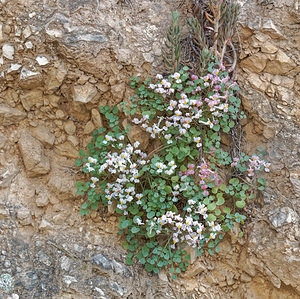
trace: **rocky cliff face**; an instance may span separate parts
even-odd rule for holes
[[[146,0],[104,1],[78,0],[35,1],[27,0],[1,0],[0,5],[0,243],[0,286],[4,279],[1,274],[8,274],[15,279],[11,298],[230,298],[300,298],[299,207],[300,181],[300,144],[299,49],[300,45],[299,24],[299,4],[297,0],[247,1],[242,8],[239,30],[240,60],[237,76],[241,89],[241,97],[249,118],[243,123],[247,150],[254,152],[258,146],[268,151],[268,160],[272,163],[268,189],[249,205],[245,236],[241,239],[237,237],[239,229],[235,229],[221,245],[221,254],[215,258],[195,259],[189,271],[173,283],[163,272],[156,276],[147,274],[139,264],[129,268],[124,264],[125,254],[121,247],[121,237],[117,235],[117,217],[104,210],[84,218],[79,215],[81,200],[76,194],[75,184],[80,175],[74,164],[79,149],[87,144],[92,131],[103,124],[97,107],[104,104],[115,105],[130,95],[129,78],[133,75],[149,76],[159,69],[162,43],[170,20],[170,12],[180,6],[181,14],[188,15],[191,1]],[[9,298],[4,293],[0,293],[0,298]]]

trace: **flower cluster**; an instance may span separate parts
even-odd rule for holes
[[[268,172],[270,171],[269,166],[270,168],[270,163],[267,162],[263,160],[261,160],[259,156],[255,155],[253,155],[249,161],[249,166],[247,170],[248,172],[248,176],[250,177],[254,176],[254,172],[256,171],[260,171],[262,168],[266,171],[264,172]]]
[[[101,107],[100,112],[104,115],[111,130],[107,133],[105,128],[94,131],[92,143],[88,145],[88,153],[81,151],[76,165],[83,166],[83,171],[90,175],[90,181],[86,183],[78,182],[78,192],[83,195],[87,192],[89,200],[82,205],[81,214],[88,214],[90,208],[96,210],[100,201],[105,205],[116,204],[116,212],[121,215],[119,226],[121,232],[126,234],[124,248],[129,249],[127,263],[132,264],[134,254],[148,270],[156,272],[161,268],[176,262],[178,273],[185,270],[188,263],[181,248],[182,242],[196,248],[199,255],[205,247],[211,255],[219,250],[217,245],[225,232],[232,228],[234,220],[242,224],[245,218],[238,213],[232,214],[232,202],[239,210],[244,207],[248,198],[254,197],[254,192],[233,174],[234,167],[249,176],[264,169],[268,172],[270,164],[255,155],[249,157],[245,155],[231,159],[230,155],[221,148],[219,131],[228,132],[238,118],[240,100],[234,97],[235,83],[230,81],[228,75],[221,67],[215,67],[215,63],[206,75],[201,77],[189,74],[186,68],[165,78],[158,73],[155,84],[148,80],[136,87],[140,80],[133,79],[132,87],[136,88],[136,96],[132,98],[131,110],[126,108],[126,103],[121,104],[126,114],[133,114],[132,123],[138,125],[155,140],[148,149],[142,149],[139,142],[131,138],[128,129],[121,130],[119,126],[119,112],[117,107]],[[258,190],[264,189],[265,183],[260,177]]]

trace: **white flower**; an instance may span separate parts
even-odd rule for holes
[[[139,143],[141,142],[137,141],[134,143],[134,147],[136,148],[141,144]]]
[[[157,74],[156,77],[156,79],[160,80],[164,77],[160,74]]]
[[[168,110],[169,108],[169,110],[173,110],[177,104],[177,101],[171,100],[169,104]]]
[[[143,225],[144,224],[140,218],[136,218],[136,221],[138,225]]]
[[[180,73],[176,72],[171,76],[175,79],[180,79]]]
[[[200,137],[194,137],[194,141],[195,141],[197,145],[195,146],[200,147],[202,146],[201,139]]]
[[[91,163],[97,163],[97,159],[91,158],[93,157],[88,157],[88,162]]]
[[[96,177],[91,177],[91,181],[94,183],[95,183],[100,180]]]

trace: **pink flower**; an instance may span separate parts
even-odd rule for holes
[[[254,176],[254,170],[251,168],[247,169],[248,171],[248,176],[250,177]]]
[[[204,196],[208,196],[209,194],[209,193],[206,189],[203,193]]]
[[[197,80],[198,78],[198,76],[196,75],[192,75],[191,77],[193,81]]]

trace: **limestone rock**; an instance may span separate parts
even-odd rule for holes
[[[49,159],[45,154],[43,145],[36,139],[32,135],[25,131],[23,131],[20,138],[18,143],[26,170],[29,177],[33,177],[41,175],[46,174],[50,171],[50,164]]]
[[[55,138],[54,134],[51,133],[47,127],[43,126],[40,125],[35,128],[34,127],[31,131],[33,136],[36,138],[45,145],[51,146],[54,144]]]
[[[34,89],[24,93],[20,96],[21,102],[23,106],[26,111],[30,111],[33,107],[38,105],[39,106],[43,105],[43,94],[42,90]]]
[[[300,194],[300,173],[299,169],[297,172],[297,170],[293,170],[292,172],[291,170],[290,176],[290,180],[296,193],[296,194]]]
[[[64,123],[64,128],[65,132],[69,135],[74,135],[76,131],[76,127],[74,123],[70,120]]]
[[[47,77],[45,81],[45,88],[47,93],[52,93],[56,91],[62,84],[64,79],[65,79],[67,72],[67,68],[62,63],[60,64],[56,63],[54,67],[49,71],[47,73]]]
[[[19,70],[22,66],[21,64],[11,64],[10,68],[7,70],[7,73],[15,72]]]
[[[0,188],[5,188],[9,186],[16,175],[18,174],[19,170],[14,164],[10,165],[6,165],[2,170],[1,168],[0,175]]]
[[[17,218],[22,225],[30,225],[32,222],[32,217],[29,209],[25,208],[26,207],[21,207],[17,212]]]
[[[282,50],[278,50],[278,51],[276,54],[275,59],[268,62],[265,69],[265,72],[276,75],[276,74],[281,75],[286,73],[293,69],[295,66],[295,65],[288,55],[283,52]]]
[[[83,134],[85,135],[89,135],[94,131],[95,127],[92,121],[89,121],[86,125],[84,129],[84,130]]]
[[[2,55],[6,58],[10,60],[13,60],[14,58],[14,46],[10,44],[6,43],[2,46]]]
[[[40,72],[35,72],[30,70],[25,67],[24,66],[21,70],[20,75],[20,86],[25,89],[32,89],[38,87],[42,85],[42,80],[43,80],[42,76]]]
[[[7,140],[6,136],[1,133],[0,134],[0,149],[2,149],[5,145],[7,141]]]
[[[261,46],[261,51],[264,53],[272,54],[277,52],[278,50],[278,48],[270,42],[268,41],[264,42]]]
[[[40,66],[44,66],[48,64],[49,62],[48,58],[44,56],[38,56],[37,55],[36,60]]]
[[[76,196],[76,178],[68,173],[67,171],[59,170],[55,170],[50,173],[50,178],[48,182],[48,187],[51,192],[61,200],[68,199],[74,199]],[[63,180],[61,179],[64,178]]]
[[[96,128],[99,129],[101,127],[103,127],[103,122],[100,114],[98,110],[99,109],[92,109],[91,114],[91,118]]]
[[[47,194],[42,194],[38,196],[35,201],[38,208],[39,207],[43,207],[47,206],[49,202],[49,198],[48,198]]]
[[[59,155],[64,156],[70,158],[78,158],[78,152],[76,148],[68,141],[65,142],[65,143],[58,145],[55,148],[55,152]]]
[[[263,71],[267,64],[268,59],[266,55],[261,53],[260,53],[249,56],[241,61],[240,66],[243,68],[245,68],[255,73],[259,73],[262,71]]]
[[[10,107],[2,104],[0,104],[0,124],[4,126],[8,126],[13,124],[17,124],[26,117],[26,114],[23,112],[15,108]]]
[[[288,207],[283,207],[281,208],[271,212],[269,218],[273,226],[277,228],[287,224],[294,223],[295,223],[298,221],[299,217],[295,211]]]
[[[93,85],[90,83],[88,82],[83,85],[77,85],[73,86],[72,90],[74,102],[75,101],[83,103],[87,103],[93,100],[93,99],[97,94],[97,88]]]
[[[267,88],[267,83],[262,81],[259,76],[259,75],[252,73],[251,73],[248,78],[249,78],[249,82],[251,86],[262,92],[266,92],[265,91]]]
[[[111,92],[113,96],[114,100],[116,100],[116,102],[120,102],[123,98],[125,90],[125,83],[121,83],[117,84],[111,87]]]
[[[274,22],[270,19],[266,19],[263,24],[262,27],[262,32],[263,32],[269,35],[273,38],[279,38],[283,37],[283,36],[279,29],[275,26]]]

